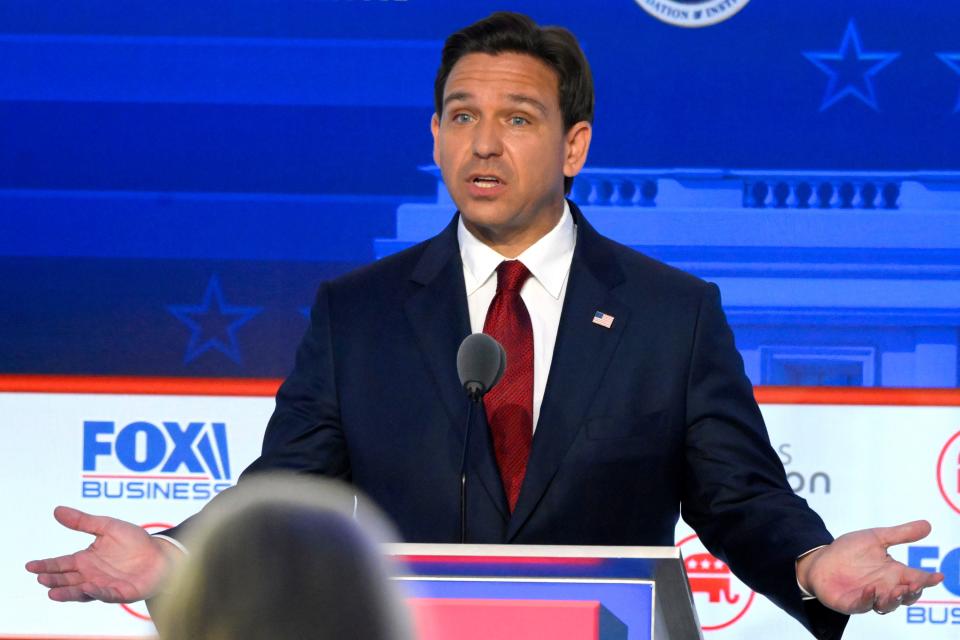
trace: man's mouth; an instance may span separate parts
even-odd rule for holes
[[[480,175],[472,178],[471,183],[481,189],[492,189],[502,184],[501,180],[495,176],[490,176]]]

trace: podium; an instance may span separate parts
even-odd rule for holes
[[[675,547],[395,544],[387,546],[387,552],[399,562],[397,579],[404,586],[421,640],[522,640],[703,640],[680,550]]]

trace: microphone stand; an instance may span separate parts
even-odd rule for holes
[[[502,376],[506,367],[506,354],[502,346],[494,338],[482,333],[475,333],[467,336],[462,342],[457,353],[457,373],[469,400],[460,465],[460,538],[461,545],[467,541],[467,497],[466,493],[467,471],[467,456],[470,440],[471,424],[474,413],[474,406],[479,404],[485,393],[497,383]]]
[[[474,389],[468,389],[470,401],[468,405],[467,419],[464,434],[464,441],[460,465],[460,474],[461,478],[460,487],[460,544],[466,543],[466,534],[467,530],[466,517],[467,498],[466,497],[466,468],[467,452],[469,444],[471,422],[474,409],[474,405],[478,405],[482,395],[479,384]]]

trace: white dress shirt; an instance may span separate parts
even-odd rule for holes
[[[531,319],[534,347],[533,424],[536,428],[554,350],[576,239],[576,229],[568,204],[564,200],[564,210],[560,220],[553,229],[517,257],[531,273],[520,293]],[[466,229],[461,218],[458,223],[458,234],[472,333],[482,332],[488,309],[496,293],[497,283],[496,269],[501,262],[508,259],[481,242]]]

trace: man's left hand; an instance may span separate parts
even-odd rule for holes
[[[883,527],[852,532],[839,537],[831,544],[802,557],[797,564],[797,577],[800,585],[827,607],[846,614],[860,613],[872,610],[880,614],[890,613],[901,605],[911,605],[919,599],[924,588],[938,585],[944,578],[943,574],[908,567],[892,558],[887,551],[890,546],[917,541],[927,536],[932,526],[924,519],[892,527]]]

